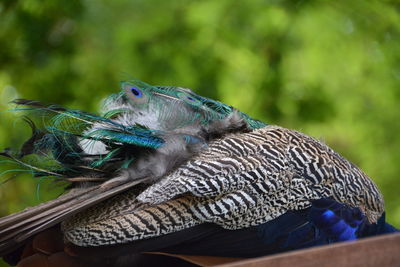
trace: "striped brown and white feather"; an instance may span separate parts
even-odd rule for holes
[[[239,229],[260,224],[271,220],[290,210],[300,210],[310,206],[312,200],[328,197],[361,209],[371,223],[375,223],[384,211],[383,197],[376,186],[361,170],[321,142],[296,131],[274,126],[269,126],[247,133],[231,134],[211,142],[207,148],[156,183],[141,192],[137,191],[108,200],[104,205],[92,208],[69,219],[63,226],[67,240],[79,246],[95,246],[126,243],[133,241],[154,237],[174,232],[207,222],[215,223],[227,229]]]

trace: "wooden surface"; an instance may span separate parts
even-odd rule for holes
[[[167,261],[180,259],[185,260],[167,266],[181,266],[232,267],[256,267],[267,266],[279,267],[332,266],[347,266],[351,267],[360,266],[366,267],[371,266],[377,267],[400,266],[400,233],[384,235],[378,237],[368,238],[353,242],[344,242],[330,245],[284,253],[258,258],[247,259],[233,258],[174,255],[162,253],[150,253],[171,256],[173,257],[159,257],[155,260],[155,264],[139,265],[142,266],[166,266]],[[29,255],[21,261],[19,266],[27,266],[31,267],[52,266],[60,267],[64,266],[75,267],[81,262],[80,266],[93,266],[93,264],[84,264],[85,261],[79,262],[79,258],[71,257],[63,251],[65,245],[61,242],[58,249],[54,243],[50,246],[46,246],[39,244],[42,239],[47,240],[43,234],[41,239],[39,234],[33,241],[31,245],[36,244],[36,251],[31,251],[33,255]],[[59,238],[54,238],[57,240],[63,240]],[[57,253],[59,251],[65,255]],[[54,234],[49,237],[56,236]],[[29,252],[29,245],[27,248]]]
[[[242,258],[231,258],[223,257],[201,256],[194,256],[182,255],[172,254],[160,252],[148,252],[145,254],[152,254],[168,256],[178,258],[183,260],[200,266],[207,267],[220,266],[221,264],[232,263],[237,262],[243,260]],[[222,265],[225,266],[230,266],[228,265]]]
[[[243,260],[231,263],[214,266],[223,267],[259,267],[263,266],[286,267],[326,266],[347,266],[352,267],[361,266],[365,267],[370,266],[378,267],[395,266],[400,266],[400,233],[384,235],[378,237],[368,238],[354,242],[345,242],[327,246],[323,246],[315,248],[302,250],[254,259]]]
[[[259,267],[263,266],[284,267],[303,267],[320,266],[327,267],[332,266],[339,267],[346,266],[353,267],[360,266],[364,267],[373,266],[375,267],[400,266],[400,233],[384,235],[378,237],[368,238],[353,242],[344,242],[331,245],[314,248],[299,250],[292,252],[284,253],[253,259],[242,259],[192,256],[174,255],[174,256],[196,264],[200,266],[231,267]]]

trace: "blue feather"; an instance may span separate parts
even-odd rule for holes
[[[143,147],[155,148],[155,149],[160,147],[165,143],[161,138],[156,136],[149,132],[145,135],[141,132],[136,131],[132,131],[132,133],[123,133],[110,130],[102,129],[93,131],[88,135],[96,140],[100,139],[106,142],[119,142],[123,144],[128,144],[135,145]]]
[[[310,221],[322,231],[324,231],[333,241],[345,241],[358,239],[357,233],[364,225],[368,223],[365,215],[357,208],[351,207],[345,204],[337,202],[329,198],[325,198],[323,199],[315,200],[310,211]]]

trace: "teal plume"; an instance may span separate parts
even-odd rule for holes
[[[33,120],[25,115],[24,119],[32,129],[32,136],[23,144],[17,158],[32,154],[43,155],[54,160],[55,167],[46,172],[41,169],[35,170],[30,163],[29,168],[36,176],[51,175],[56,174],[61,177],[72,178],[76,176],[93,176],[99,179],[112,176],[116,172],[129,166],[143,153],[151,153],[160,148],[168,146],[168,142],[172,137],[175,146],[178,140],[183,150],[204,145],[211,139],[229,131],[233,132],[239,130],[259,128],[266,125],[222,103],[193,94],[192,90],[175,87],[160,87],[152,86],[140,81],[121,82],[121,92],[110,96],[104,100],[102,112],[98,115],[74,109],[70,109],[56,105],[46,105],[36,101],[21,99],[17,99],[12,102],[18,106],[13,111],[25,111],[35,117],[40,117],[41,127],[37,126]],[[226,118],[233,114],[237,114],[237,118],[230,121]],[[14,158],[11,154],[3,152],[3,156]]]

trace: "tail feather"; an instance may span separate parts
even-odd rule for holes
[[[34,207],[27,209],[23,211],[0,219],[0,256],[5,255],[23,244],[27,239],[36,234],[59,223],[69,217],[98,203],[130,188],[146,180],[147,178],[143,179],[115,184],[111,188],[98,185],[88,188],[75,190],[63,195],[56,199]]]

